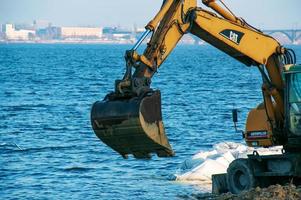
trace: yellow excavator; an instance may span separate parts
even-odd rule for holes
[[[151,89],[151,79],[185,33],[190,33],[219,49],[247,66],[254,66],[259,69],[263,81],[262,88],[263,102],[249,112],[243,136],[248,146],[257,147],[269,147],[283,144],[283,151],[281,155],[262,156],[256,151],[245,159],[238,159],[232,162],[222,179],[218,178],[213,184],[217,185],[222,182],[226,182],[227,187],[216,186],[214,190],[218,192],[229,190],[234,194],[256,186],[262,186],[271,184],[275,181],[292,180],[297,183],[301,176],[301,65],[296,65],[296,57],[294,51],[280,45],[278,41],[250,25],[244,20],[234,15],[221,0],[218,2],[214,0],[202,0],[203,4],[212,9],[214,12],[198,7],[196,0],[164,0],[161,9],[156,15],[146,26],[145,31],[132,49],[125,52],[126,70],[122,79],[115,82],[115,91],[108,94],[102,101],[98,101],[93,104],[91,112],[91,121],[94,132],[102,141],[125,158],[131,153],[137,158],[149,158],[151,153],[155,153],[162,158],[175,155],[166,136],[162,120],[160,91]],[[143,54],[139,55],[136,50],[149,35],[151,35]],[[237,110],[233,110],[233,121],[237,123]]]

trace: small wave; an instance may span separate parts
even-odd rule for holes
[[[0,145],[0,150],[2,150],[12,152],[32,153],[48,151],[57,151],[71,149],[73,149],[77,146],[53,146],[41,147],[25,148],[21,146],[14,143],[3,143],[1,144]]]
[[[64,131],[71,130],[67,127],[51,127],[47,126],[42,128],[44,129],[42,130],[51,131]]]
[[[12,142],[10,143],[0,143],[0,149],[11,150],[24,150],[17,144]]]
[[[71,166],[73,167],[69,167],[62,169],[65,171],[87,171],[93,169],[91,168],[76,166]]]
[[[17,105],[5,106],[4,109],[6,111],[28,111],[35,110],[37,108],[47,108],[51,106],[52,105],[42,104],[25,104],[21,105]]]
[[[9,109],[9,111],[30,111],[35,109],[29,106],[11,106]]]
[[[62,150],[68,149],[72,149],[76,146],[49,146],[47,147],[41,147],[33,148],[23,149],[23,151],[36,151],[34,152],[43,151],[47,151]]]

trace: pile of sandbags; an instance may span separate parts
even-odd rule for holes
[[[202,188],[206,192],[211,192],[211,175],[216,174],[226,173],[229,165],[232,161],[238,158],[246,158],[247,154],[251,154],[254,150],[254,148],[251,148],[239,143],[229,142],[225,142],[214,145],[212,150],[208,151],[201,151],[190,158],[186,159],[181,165],[175,174],[176,181],[187,182],[192,184],[196,184]],[[256,149],[260,155],[275,154],[281,154],[282,147],[274,147],[272,148],[262,148]]]

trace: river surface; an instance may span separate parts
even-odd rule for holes
[[[159,158],[155,156],[149,160],[137,160],[131,157],[126,160],[99,141],[91,129],[89,118],[92,103],[101,99],[114,88],[114,80],[122,77],[125,65],[123,59],[124,51],[131,47],[126,45],[51,45],[29,44],[1,44],[0,49],[0,199],[168,199],[186,199],[203,192],[198,186],[181,183],[173,181],[173,176],[182,161],[201,150],[209,150],[213,144],[225,141],[243,142],[240,135],[235,132],[232,124],[231,109],[239,108],[239,127],[243,129],[247,111],[257,105],[261,100],[261,79],[256,67],[249,68],[210,46],[178,46],[158,71],[153,80],[153,87],[161,90],[163,115],[166,131],[175,152],[177,156],[170,158]],[[296,52],[301,63],[301,46],[291,46]]]

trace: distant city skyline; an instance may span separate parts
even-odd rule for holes
[[[54,25],[63,26],[118,26],[130,28],[135,24],[139,27],[143,27],[157,12],[162,4],[162,0],[112,0],[108,1],[102,0],[0,0],[0,23],[32,23],[33,20],[45,20],[50,22]],[[261,29],[301,29],[301,13],[299,9],[301,6],[301,0],[251,0],[223,0],[236,15],[244,18],[250,24]],[[203,8],[208,9],[199,0],[198,5]]]

